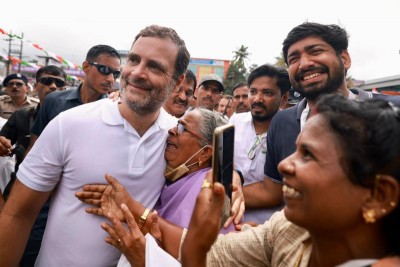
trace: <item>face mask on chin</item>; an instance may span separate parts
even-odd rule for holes
[[[178,166],[179,167],[174,168],[168,165],[168,162],[167,164],[165,172],[164,170],[164,175],[167,180],[171,182],[174,182],[181,178],[189,172],[189,168],[197,164],[199,162],[197,161],[189,165],[186,165],[189,161],[206,147],[207,146],[204,146],[195,153],[185,162]]]

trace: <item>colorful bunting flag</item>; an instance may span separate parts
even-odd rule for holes
[[[8,33],[1,28],[0,29],[0,34],[4,34],[9,36],[11,38],[16,38],[41,51],[42,51],[55,60],[66,65],[70,68],[78,69],[82,69],[80,65],[71,62],[54,53],[47,51],[44,49],[38,44],[33,43],[29,41],[25,40],[21,37],[14,34],[12,34]],[[12,59],[7,56],[5,58],[1,53],[0,56],[6,59],[9,59],[13,61],[13,65],[18,63],[14,63],[17,59],[19,64],[21,62],[19,59],[15,58]]]

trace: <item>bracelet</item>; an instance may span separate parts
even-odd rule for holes
[[[141,229],[144,225],[146,222],[148,216],[150,212],[150,209],[146,208],[145,210],[139,219],[138,223],[137,224],[139,229]]]

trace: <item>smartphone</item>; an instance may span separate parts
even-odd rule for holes
[[[213,157],[212,161],[213,177],[213,182],[219,182],[224,185],[225,191],[227,195],[231,198],[232,192],[232,182],[233,166],[234,144],[234,133],[235,129],[233,124],[226,124],[215,129],[213,139]]]

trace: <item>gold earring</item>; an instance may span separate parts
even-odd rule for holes
[[[363,217],[366,223],[371,223],[371,224],[376,222],[376,214],[375,210],[371,209],[363,213]]]

